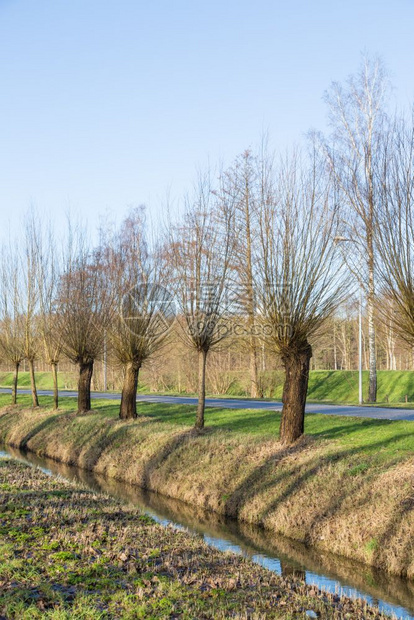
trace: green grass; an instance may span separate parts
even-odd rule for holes
[[[358,403],[359,395],[359,373],[355,371],[316,370],[309,373],[308,400],[316,402],[343,403],[354,404]],[[414,371],[377,371],[378,391],[377,397],[378,403],[389,403],[398,404],[406,401],[414,403]],[[283,370],[264,373],[266,390],[265,396],[278,400],[282,398],[284,375]],[[242,387],[240,380],[236,378],[227,395],[235,397],[246,395],[245,388]],[[368,397],[368,389],[369,375],[368,371],[363,371],[363,397],[366,401]]]
[[[308,394],[308,400],[314,402],[341,403],[356,404],[358,400],[358,371],[327,371],[310,371]],[[412,403],[414,406],[414,371],[378,371],[378,403],[385,404],[391,404],[399,406]],[[277,400],[281,400],[283,387],[283,371],[276,371],[268,374],[268,381],[272,385],[271,393],[266,395]],[[60,388],[76,389],[76,373],[59,373],[59,382]],[[38,389],[52,389],[51,373],[43,372],[36,374]],[[13,373],[0,373],[0,387],[11,387],[13,378]],[[238,397],[244,397],[245,393],[237,382],[225,396]],[[29,373],[22,371],[19,375],[19,387],[24,388],[30,387],[30,380]],[[363,371],[363,393],[366,400],[368,392],[368,371]],[[140,383],[139,390],[142,394],[149,391],[144,383]],[[169,393],[177,394],[176,390]]]
[[[53,382],[51,372],[36,372],[36,385],[39,390],[49,390],[53,389]],[[58,380],[60,389],[76,389],[76,377],[75,373],[68,372],[66,373],[59,373]],[[30,388],[30,376],[29,372],[20,371],[18,378],[18,386],[21,388]],[[12,372],[7,373],[3,372],[0,375],[0,387],[12,387],[14,375]]]
[[[305,418],[305,434],[319,440],[334,440],[343,450],[351,450],[362,457],[369,456],[380,461],[403,459],[414,454],[414,421],[394,421],[321,414],[307,414]],[[234,433],[253,436],[257,438],[277,438],[280,424],[280,412],[265,410],[206,408],[206,427],[217,430],[230,431]],[[156,422],[170,426],[191,427],[195,422],[196,406],[141,402],[137,404],[139,414]],[[99,414],[99,419],[117,420],[120,402],[94,398],[92,402],[93,410]],[[69,412],[75,410],[76,398],[60,397],[60,412]],[[82,422],[86,432],[93,432],[95,418],[90,415],[90,420],[86,416]],[[30,395],[19,396],[19,405],[23,407],[31,407]],[[52,397],[41,395],[40,400],[43,407],[52,407],[53,403]],[[10,400],[9,396],[0,394],[0,407],[6,406]]]
[[[318,401],[345,402],[354,403],[358,401],[358,372],[354,371],[312,371],[310,377],[308,395],[308,399]],[[409,402],[414,402],[414,371],[378,371],[377,375],[378,385],[377,401],[381,403],[400,403],[405,402],[405,396]],[[365,400],[367,399],[369,375],[368,371],[363,371],[363,395]]]
[[[357,404],[359,397],[359,373],[355,371],[334,371],[321,370],[310,372],[307,397],[309,401],[318,402]],[[378,382],[377,403],[385,404],[392,403],[398,404],[405,403],[407,397],[408,402],[414,403],[414,371],[377,371],[377,378]],[[275,381],[272,397],[281,400],[283,388],[283,372],[274,373]],[[368,391],[369,375],[368,371],[363,371],[363,398],[367,401]]]
[[[58,372],[58,380],[59,390],[77,390],[78,375],[76,371],[70,372]],[[39,390],[53,390],[53,382],[51,372],[36,372],[36,385]],[[0,388],[8,388],[12,387],[14,378],[14,373],[10,372],[0,372]],[[27,389],[31,387],[30,380],[30,374],[26,371],[20,371],[18,377],[18,387],[22,389]],[[142,383],[139,387],[139,392],[144,392],[148,391],[147,387]]]
[[[379,420],[337,416],[322,414],[307,414],[305,418],[305,434],[318,439],[335,440],[342,449],[357,452],[363,458],[365,454],[378,460],[403,459],[414,454],[414,422]],[[280,412],[265,410],[240,410],[210,408],[206,409],[206,425],[217,430],[221,429],[258,437],[277,437],[280,424]],[[150,417],[155,421],[177,425],[190,426],[194,423],[196,408],[191,406],[139,403],[140,414]],[[107,405],[106,414],[111,416],[117,413],[119,405]],[[98,411],[103,406],[101,401],[94,401]]]

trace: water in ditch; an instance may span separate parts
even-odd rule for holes
[[[385,613],[394,614],[397,618],[414,620],[414,582],[407,581],[335,555],[321,552],[257,527],[205,511],[200,508],[144,490],[137,486],[101,476],[74,466],[68,466],[34,454],[3,446],[0,450],[0,456],[8,456],[40,468],[46,473],[77,482],[94,491],[103,492],[135,505],[163,525],[172,524],[202,536],[207,543],[223,551],[229,550],[243,555],[276,573],[285,575],[292,574],[321,589],[363,599],[372,605],[376,605]]]

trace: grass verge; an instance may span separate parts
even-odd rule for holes
[[[64,619],[121,618],[308,618],[307,611],[326,618],[383,618],[381,614],[363,603],[320,592],[298,581],[279,577],[238,556],[213,550],[197,537],[171,528],[164,528],[134,508],[121,506],[116,500],[84,490],[70,483],[47,476],[39,470],[5,459],[0,459],[0,487],[2,491],[0,502],[0,613],[9,619],[42,618]]]
[[[61,399],[65,410],[54,412],[49,409],[34,410],[27,408],[28,397],[19,408],[4,407],[0,414],[0,439],[9,444],[146,488],[265,528],[321,549],[354,559],[403,577],[414,578],[414,423],[309,414],[306,419],[306,436],[290,449],[283,449],[276,439],[280,417],[276,412],[216,409],[207,411],[207,429],[199,435],[192,431],[195,407],[140,403],[141,418],[127,423],[117,420],[119,403],[94,401],[95,412],[80,416],[74,414],[74,399]]]

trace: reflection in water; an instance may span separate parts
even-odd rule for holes
[[[293,577],[302,581],[306,581],[306,570],[296,568],[292,563],[284,561],[280,561],[281,571],[281,575],[285,577]]]
[[[384,612],[393,613],[400,618],[414,619],[414,583],[388,575],[370,567],[330,554],[321,552],[253,525],[233,520],[185,503],[144,490],[137,486],[101,476],[89,471],[66,465],[9,447],[0,450],[0,455],[8,455],[39,467],[44,471],[78,482],[95,491],[101,491],[135,505],[164,525],[171,523],[202,535],[206,542],[222,550],[230,550],[243,555],[271,570],[286,576],[294,576],[318,587],[341,594],[363,598],[371,604],[379,606]]]

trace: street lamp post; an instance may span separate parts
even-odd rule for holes
[[[363,402],[362,379],[362,287],[360,284],[359,307],[359,403],[361,406]]]
[[[358,344],[359,360],[359,404],[362,405],[363,403],[362,365],[362,285],[360,281],[359,283],[360,288],[359,295],[359,340]],[[352,239],[339,236],[333,238],[334,243],[343,242],[349,242],[356,243],[356,241]]]
[[[103,389],[105,393],[107,390],[107,333],[105,329],[104,342],[104,346],[103,367]]]

